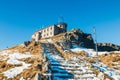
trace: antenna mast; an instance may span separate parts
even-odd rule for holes
[[[98,52],[97,43],[96,33],[96,29],[97,28],[93,27],[94,33],[94,37],[95,43],[96,55],[97,56],[98,56]]]

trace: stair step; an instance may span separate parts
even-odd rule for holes
[[[45,47],[48,52],[46,54],[50,63],[50,64],[49,66],[54,77],[54,80],[94,80],[94,77],[96,77],[96,73],[95,75],[91,70],[88,69],[90,68],[86,67],[84,61],[85,63],[84,59],[83,59],[76,57],[77,59],[77,61],[73,59],[74,60],[65,60],[53,44],[49,44],[47,43],[43,45],[45,46]]]
[[[76,80],[76,79],[73,79],[73,78],[61,78],[61,77],[54,77],[54,80]],[[77,80],[78,80],[78,79]]]
[[[55,77],[66,78],[70,78],[75,77],[71,74],[64,73],[60,74],[62,73],[58,73],[54,74]]]

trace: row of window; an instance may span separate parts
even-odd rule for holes
[[[45,28],[44,32],[51,30],[52,30],[52,27],[50,27],[46,29]]]
[[[49,36],[53,34],[52,33],[51,31],[49,35],[48,33],[43,35],[43,37]]]
[[[52,30],[52,27],[50,27],[45,29],[41,31],[40,32],[42,33],[47,31]]]

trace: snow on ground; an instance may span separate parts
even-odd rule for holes
[[[99,62],[95,64],[92,64],[93,68],[99,69],[101,71],[105,73],[109,76],[110,76],[116,80],[120,80],[120,75],[117,73],[120,73],[120,71],[118,70],[113,69],[108,67],[108,66],[101,62]]]
[[[7,78],[13,78],[19,74],[23,72],[23,70],[29,66],[31,66],[31,64],[27,64],[24,62],[18,60],[24,58],[32,57],[32,55],[30,54],[22,54],[18,52],[11,53],[10,51],[4,51],[3,53],[2,51],[0,55],[2,55],[6,56],[6,54],[8,58],[7,63],[10,64],[14,64],[12,65],[17,64],[22,64],[22,66],[16,67],[13,68],[3,72],[6,77],[7,75]],[[9,54],[10,53],[12,54]]]
[[[15,77],[19,74],[23,72],[24,69],[31,65],[32,64],[27,64],[24,62],[22,62],[23,65],[22,66],[13,68],[2,73],[6,74],[4,75],[7,76],[8,80],[10,78],[14,78]]]
[[[9,54],[11,51],[9,50],[3,50],[5,51],[1,51],[0,54],[0,55],[4,56]]]
[[[84,65],[86,64],[81,64],[80,62],[76,62],[73,60],[66,60],[63,58],[62,57],[62,56],[56,54],[48,53],[50,52],[46,53],[48,52],[45,53],[49,60],[50,60],[51,64],[55,64],[51,66],[51,68],[54,72],[54,69],[57,73],[54,74],[54,79],[59,80],[64,80],[61,78],[59,79],[60,75],[62,77],[66,77],[67,75],[67,77],[71,75],[68,73],[72,73],[74,76],[74,77],[76,80],[81,78],[81,79],[82,80],[83,80],[87,79],[85,80],[92,80],[94,77],[94,80],[101,80],[97,78],[95,73],[94,75],[93,72],[86,66]],[[68,79],[63,79],[66,80],[70,80]],[[84,78],[86,79],[82,79],[82,78]],[[83,76],[82,74],[83,72]]]
[[[99,62],[95,64],[91,64],[93,65],[93,68],[99,69],[101,71],[105,73],[109,76],[110,76],[116,80],[120,80],[120,75],[117,73],[120,73],[120,71],[118,70],[113,69],[108,67],[108,66],[101,62]],[[70,50],[74,52],[78,52],[78,53],[82,51],[85,51],[88,55],[89,56],[95,56],[96,55],[96,51],[95,51],[92,49],[88,49],[76,46],[73,46],[74,47]],[[98,52],[98,55],[107,54],[109,54],[109,52]],[[119,53],[120,53],[120,51],[113,51]]]
[[[14,53],[9,55],[9,60],[6,62],[9,64],[21,64],[22,62],[17,59],[19,59],[31,57],[33,56],[30,54],[22,54],[18,52]]]
[[[8,59],[8,55],[12,52],[9,50],[3,50],[5,51],[1,51],[0,54],[0,59],[1,61],[6,60]]]
[[[112,52],[119,53],[120,53],[120,51],[114,51]]]
[[[92,49],[89,49],[77,46],[73,45],[73,49],[72,47],[71,51],[78,53],[82,51],[85,51],[88,55],[88,57],[93,56],[97,55],[96,54],[96,51]],[[109,54],[109,52],[98,52],[98,55],[107,54]]]

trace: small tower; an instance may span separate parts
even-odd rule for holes
[[[64,21],[63,17],[61,17],[63,16],[59,17],[57,27],[61,28],[60,29],[59,32],[62,33],[67,31],[67,25]]]

